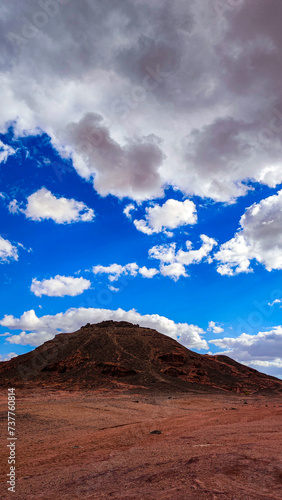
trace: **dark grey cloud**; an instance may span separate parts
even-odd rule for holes
[[[83,172],[81,169],[81,175],[87,178],[93,177],[95,189],[103,195],[107,195],[109,191],[119,197],[129,196],[138,199],[144,199],[162,195],[162,182],[159,173],[159,169],[164,155],[153,137],[143,137],[136,140],[129,140],[123,147],[112,138],[107,127],[103,125],[103,117],[93,113],[88,113],[77,123],[70,123],[67,128],[67,138],[65,142],[69,141],[85,161]]]
[[[110,0],[18,0],[1,5],[1,70],[2,94],[0,98],[2,112],[1,129],[10,120],[17,120],[17,134],[27,130],[31,133],[39,127],[49,134],[58,150],[73,157],[74,166],[82,176],[95,177],[94,184],[98,192],[147,199],[161,194],[161,186],[172,184],[187,194],[194,194],[222,201],[232,200],[246,192],[244,181],[251,179],[273,187],[282,181],[280,164],[282,128],[282,92],[280,88],[282,41],[280,26],[282,5],[274,0],[242,0],[188,1]],[[103,115],[103,122],[90,125],[103,128],[104,146],[90,152],[88,146],[84,149],[78,137],[86,126],[85,117]]]

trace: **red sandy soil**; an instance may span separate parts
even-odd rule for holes
[[[8,455],[7,440],[7,389],[0,389],[1,473],[0,498],[61,500],[82,499],[96,499],[177,500],[188,499],[261,500],[282,498],[282,396],[278,395],[200,394],[190,393],[160,394],[147,390],[137,394],[132,394],[115,391],[71,391],[18,388],[16,392],[17,476],[15,494],[7,492]],[[155,430],[160,430],[162,434],[150,434]]]

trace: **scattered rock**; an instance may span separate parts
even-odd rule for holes
[[[151,431],[150,434],[157,434],[158,435],[162,433],[160,430],[153,430],[155,431]]]

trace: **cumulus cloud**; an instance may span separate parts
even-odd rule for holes
[[[186,249],[185,251],[181,249],[176,252],[176,242],[170,244],[153,246],[149,251],[149,257],[156,259],[160,261],[160,271],[162,275],[171,277],[172,279],[176,280],[181,276],[187,277],[187,266],[194,264],[198,264],[207,258],[210,263],[210,253],[217,243],[214,239],[205,235],[201,235],[202,246],[197,250],[192,250],[192,241],[186,241]]]
[[[275,269],[282,269],[282,235],[281,231],[282,217],[282,189],[278,193],[250,206],[240,220],[240,228],[233,238],[222,245],[219,250],[213,257],[220,262],[217,270],[220,274],[231,276],[244,272],[252,272],[251,261],[254,259],[259,263],[265,266],[268,271]]]
[[[175,262],[176,243],[174,241],[174,243],[162,245],[157,245],[153,247],[149,250],[149,257],[159,260],[162,263],[170,263],[170,264]]]
[[[40,297],[44,295],[56,297],[72,296],[76,296],[82,294],[86,290],[90,288],[91,284],[90,280],[85,279],[81,277],[77,278],[66,276],[57,275],[53,278],[38,281],[35,277],[32,281],[30,289],[36,296]]]
[[[71,123],[68,127],[68,132],[67,136],[76,150],[76,154],[80,153],[83,160],[75,163],[79,174],[86,179],[93,178],[94,186],[97,191],[104,196],[110,193],[122,198],[126,196],[138,200],[148,199],[163,195],[161,178],[158,171],[163,159],[163,154],[153,137],[144,137],[128,140],[126,144],[121,145],[111,137],[109,129],[104,125],[102,116],[94,113],[88,113],[77,123]]]
[[[215,345],[224,351],[219,352],[219,354],[225,354],[238,361],[260,370],[264,367],[271,367],[281,368],[282,358],[278,356],[282,351],[282,326],[278,326],[271,329],[273,330],[260,332],[254,335],[243,333],[237,338],[226,337],[221,339],[210,340],[209,342]],[[272,371],[268,370],[267,372],[282,376],[282,370],[273,369]]]
[[[94,266],[92,270],[94,274],[107,274],[110,281],[117,281],[121,275],[128,275],[136,277],[139,273],[143,278],[152,278],[160,272],[154,268],[148,268],[144,266],[140,268],[136,263],[130,263],[123,266],[118,264],[112,264],[109,266],[104,266],[100,265]]]
[[[279,137],[267,142],[259,135],[263,133],[263,123],[240,121],[230,117],[216,119],[212,124],[204,126],[201,130],[197,129],[192,131],[186,139],[183,149],[183,159],[186,163],[188,169],[194,172],[194,176],[187,179],[182,177],[184,190],[188,193],[195,193],[212,198],[218,201],[229,201],[246,194],[249,188],[244,181],[248,179],[273,187],[282,182],[282,175],[279,160],[281,148],[281,141]],[[202,179],[202,187],[199,186]]]
[[[186,265],[186,266],[199,263],[204,259],[208,257],[213,248],[218,244],[214,239],[209,237],[205,235],[200,236],[202,242],[202,246],[197,250],[192,250],[192,242],[188,241],[187,240],[186,245],[187,251],[179,250],[176,256],[176,260],[182,264]]]
[[[119,0],[115,2],[94,0],[75,2],[52,0],[53,8],[42,2],[34,4],[32,0],[7,3],[3,12],[1,64],[1,117],[0,128],[4,131],[8,123],[14,122],[16,134],[38,133],[43,130],[49,134],[54,145],[64,157],[71,157],[75,168],[82,177],[93,181],[95,189],[103,196],[110,193],[116,196],[147,200],[161,195],[165,187],[171,185],[188,195],[194,194],[220,201],[229,201],[246,193],[249,179],[274,187],[281,182],[282,90],[278,84],[282,75],[280,60],[282,45],[279,20],[282,14],[282,2],[260,0],[235,2],[179,1],[175,2]]]
[[[192,201],[188,200],[182,202],[172,199],[168,199],[162,206],[155,204],[152,206],[146,208],[146,214],[145,219],[141,220],[135,219],[133,222],[138,230],[146,234],[150,235],[154,233],[159,233],[168,229],[174,229],[180,227],[180,226],[196,224],[197,220],[196,206]]]
[[[127,275],[136,276],[138,272],[138,265],[135,263],[130,263],[123,266],[115,263],[108,266],[97,265],[92,268],[92,272],[95,274],[107,274],[109,278],[110,281],[114,281],[118,280],[121,275]]]
[[[4,144],[0,139],[0,163],[4,162],[5,163],[10,155],[14,155],[16,152],[12,147],[6,144]]]
[[[144,267],[139,268],[139,272],[143,277],[151,279],[152,278],[160,272],[157,269],[153,268],[147,268],[146,266],[142,266]]]
[[[181,263],[177,262],[173,262],[173,263],[165,265],[166,264],[161,264],[160,269],[161,274],[164,276],[170,277],[171,278],[175,281],[177,281],[181,276],[186,277],[188,277],[188,275],[185,268]]]
[[[81,222],[91,221],[95,218],[94,211],[86,206],[83,202],[79,202],[73,199],[68,199],[63,197],[57,198],[48,190],[44,187],[27,197],[27,205],[25,209],[20,209],[26,216],[28,218],[36,221],[40,221],[46,219],[50,219],[59,224],[63,224],[82,221]],[[8,208],[15,213],[19,211],[14,199],[11,206],[11,203]]]
[[[243,272],[247,273],[253,271],[250,267],[250,260],[251,256],[250,247],[245,239],[243,234],[238,233],[229,241],[221,245],[220,249],[215,255],[214,253],[214,258],[222,263],[217,267],[218,273],[222,275],[232,276],[236,274]]]
[[[216,334],[220,334],[220,333],[224,332],[224,329],[218,325],[214,321],[210,321],[208,325],[208,331],[211,331]]]
[[[144,266],[140,268],[136,263],[131,263],[124,266],[117,264],[112,264],[108,266],[97,265],[92,268],[94,274],[107,274],[110,281],[117,281],[121,275],[128,275],[136,277],[138,274],[145,278],[151,279],[160,274],[171,278],[176,281],[182,276],[184,277],[188,277],[185,266],[179,262],[172,262],[168,264],[164,264],[169,261],[166,259],[170,259],[169,248],[167,250],[164,245],[160,247],[155,247],[150,251],[150,255],[161,260],[160,269],[152,268],[148,268]],[[175,256],[173,256],[171,260],[175,260]],[[172,245],[173,249],[174,245]]]
[[[18,251],[16,246],[12,245],[13,244],[9,241],[0,236],[0,262],[6,263],[12,260],[18,260]]]
[[[24,312],[22,316],[18,319],[15,318],[11,315],[5,315],[4,319],[2,320],[0,324],[3,326],[7,326],[8,328],[15,329],[24,329],[31,330],[36,329],[40,327],[40,320],[36,315],[34,310],[30,310],[25,312]],[[16,325],[19,325],[19,328],[16,327]]]
[[[97,323],[105,320],[124,321],[128,321],[143,327],[152,328],[177,340],[188,348],[208,350],[208,344],[202,337],[203,331],[200,327],[184,323],[177,323],[163,316],[157,314],[147,315],[141,315],[134,309],[127,311],[120,309],[114,310],[87,308],[72,308],[63,313],[59,313],[55,315],[48,315],[38,318],[33,310],[25,312],[19,319],[7,314],[0,322],[0,325],[4,326],[12,330],[24,330],[19,334],[10,336],[6,339],[12,344],[29,345],[37,346],[48,340],[52,339],[57,333],[72,332],[77,330],[87,323]]]

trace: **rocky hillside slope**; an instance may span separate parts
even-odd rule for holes
[[[78,389],[119,388],[124,390],[141,388],[159,391],[216,391],[221,390],[247,394],[267,391],[282,392],[282,381],[240,364],[224,355],[212,356],[199,354],[189,350],[171,338],[154,330],[125,322],[105,321],[94,325],[88,324],[76,332],[58,335],[33,351],[0,364],[0,385],[5,386],[37,385],[65,389]]]

